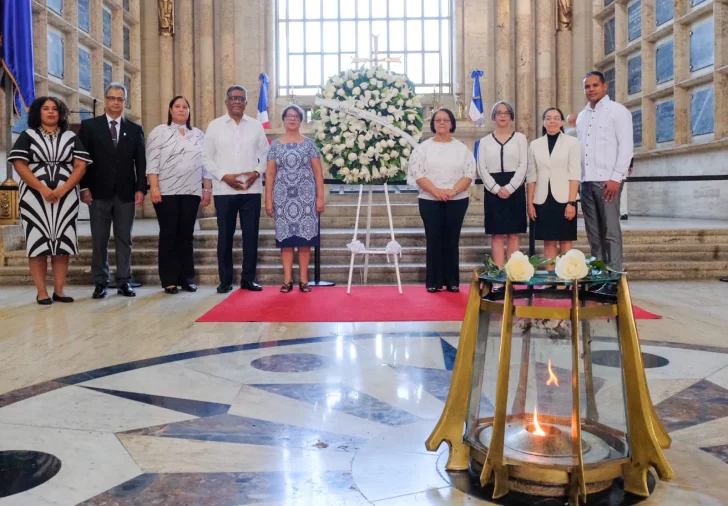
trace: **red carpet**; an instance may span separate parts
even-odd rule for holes
[[[404,321],[459,321],[463,319],[467,298],[468,286],[460,293],[441,292],[430,295],[422,285],[403,286],[403,295],[398,293],[396,286],[353,286],[351,294],[347,295],[345,286],[313,288],[312,293],[301,293],[296,286],[293,292],[282,294],[277,286],[266,286],[262,292],[255,293],[238,289],[196,321],[201,322],[381,322]],[[662,317],[634,307],[636,319],[658,319]],[[548,301],[567,306],[569,301]]]

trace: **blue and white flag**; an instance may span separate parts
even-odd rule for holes
[[[485,120],[483,114],[483,105],[481,93],[480,79],[483,75],[483,70],[474,70],[471,74],[471,78],[474,79],[473,93],[469,110],[469,119],[475,123],[477,127],[483,127],[485,124]],[[477,162],[478,156],[479,140],[475,142],[474,155]]]
[[[16,115],[20,116],[20,111],[22,107],[28,108],[35,99],[32,15],[31,0],[0,0],[0,38],[2,42],[2,64],[5,72],[4,76],[11,79],[15,88],[14,106]]]
[[[258,119],[265,129],[270,129],[270,123],[267,108],[269,103],[268,88],[269,79],[266,73],[262,73],[259,75],[260,89],[258,107]]]

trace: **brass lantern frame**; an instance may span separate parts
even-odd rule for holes
[[[438,423],[426,442],[426,449],[435,452],[444,441],[451,449],[445,469],[452,471],[467,471],[472,462],[481,465],[480,483],[484,486],[492,480],[494,485],[493,498],[497,499],[518,488],[516,481],[524,480],[567,489],[570,504],[574,506],[586,501],[588,491],[597,491],[609,486],[618,475],[623,477],[625,491],[643,497],[649,497],[647,474],[650,467],[654,467],[661,480],[670,481],[675,475],[662,450],[670,447],[671,439],[655,412],[649,393],[626,274],[618,278],[616,304],[611,303],[588,307],[580,307],[579,288],[588,282],[578,282],[571,292],[571,308],[514,306],[514,286],[507,280],[502,304],[482,298],[492,289],[492,283],[485,277],[482,281],[475,272],[472,279],[453,372],[452,381],[445,407]],[[530,318],[571,320],[572,368],[572,402],[571,427],[572,453],[575,459],[571,466],[533,466],[506,458],[504,454],[504,440],[507,417],[507,401],[514,316]],[[588,319],[617,316],[624,377],[629,380],[624,384],[627,422],[630,443],[629,457],[585,465],[582,452],[579,365],[581,354],[579,334],[580,323],[588,326]],[[481,310],[502,315],[501,335],[492,438],[487,453],[470,446],[463,436],[463,428],[467,419]],[[583,360],[586,367],[591,365],[591,348],[586,339]],[[587,398],[594,399],[593,382],[586,380]],[[587,415],[596,407],[588,406]]]

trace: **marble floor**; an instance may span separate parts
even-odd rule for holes
[[[212,287],[202,287],[198,293],[169,296],[154,288],[141,287],[135,300],[112,295],[103,301],[91,300],[88,288],[72,287],[67,291],[78,300],[72,305],[36,306],[33,288],[0,289],[0,506],[123,505],[212,506],[337,506],[494,505],[463,474],[446,472],[447,444],[430,453],[423,444],[441,415],[450,385],[460,326],[459,322],[341,323],[195,323],[196,319],[221,300]],[[671,483],[657,482],[652,496],[640,504],[728,506],[728,345],[727,282],[644,282],[631,285],[635,304],[664,318],[638,321],[643,352],[653,356],[646,372],[653,401],[674,443],[666,454],[677,474]],[[595,370],[603,399],[612,399],[614,370],[605,365]],[[510,504],[558,505],[561,501],[518,502],[514,495]],[[622,504],[637,503],[628,497]]]

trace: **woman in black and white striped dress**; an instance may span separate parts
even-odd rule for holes
[[[68,109],[60,99],[53,97],[39,97],[31,105],[28,117],[28,130],[21,133],[12,148],[8,157],[21,180],[19,189],[21,221],[25,232],[27,252],[31,274],[37,289],[37,303],[43,305],[50,305],[53,301],[69,303],[74,301],[64,294],[64,287],[70,256],[78,253],[77,238],[77,221],[79,206],[78,185],[91,161],[90,156],[76,135],[68,129]],[[54,281],[54,293],[50,298],[46,288],[47,259],[50,255]]]
[[[179,285],[185,291],[194,292],[198,289],[194,282],[193,235],[199,207],[209,205],[212,194],[212,182],[202,163],[202,152],[204,133],[190,124],[190,109],[188,101],[183,96],[175,96],[170,103],[167,123],[152,129],[146,147],[147,175],[151,189],[150,193],[160,227],[158,264],[161,283],[166,293],[177,294]]]

